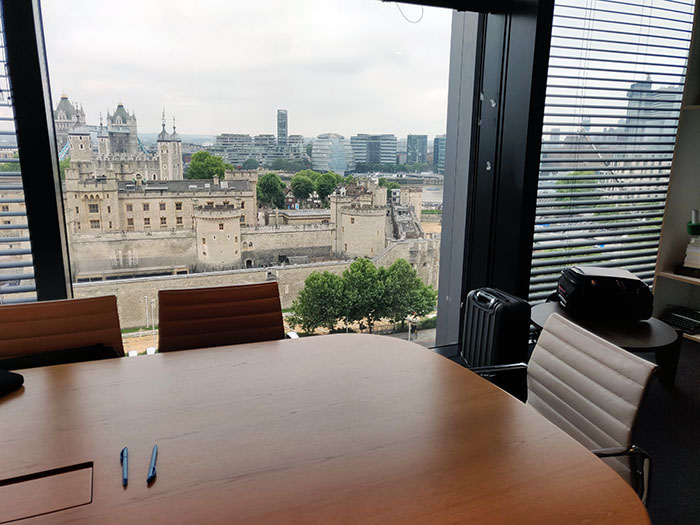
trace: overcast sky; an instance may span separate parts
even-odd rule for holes
[[[359,132],[433,135],[445,133],[451,11],[425,7],[422,20],[414,25],[406,21],[394,3],[382,3],[377,0],[201,0],[196,2],[175,0],[42,0],[42,10],[54,108],[62,92],[83,105],[89,125],[98,123],[99,112],[113,111],[119,100],[136,113],[140,133],[160,130],[161,112],[164,106],[169,125],[174,114],[180,134],[276,133],[276,109],[289,110],[289,133],[311,136],[334,131],[348,136]],[[421,16],[421,7],[402,5],[405,16],[414,21]]]

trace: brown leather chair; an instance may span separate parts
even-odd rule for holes
[[[276,281],[256,284],[193,289],[159,290],[159,341],[158,350],[162,352],[283,339],[285,335],[278,287]]]
[[[124,356],[116,299],[115,295],[93,298],[73,299],[4,305],[0,306],[0,359],[14,358],[50,352],[84,348],[101,344],[114,350],[116,356]]]

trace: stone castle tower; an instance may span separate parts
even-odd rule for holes
[[[168,134],[165,128],[165,112],[163,112],[162,123],[162,130],[157,138],[158,155],[160,164],[160,180],[183,180],[184,176],[182,162],[182,146],[180,137],[176,134],[175,119],[173,118],[173,129],[172,134]]]
[[[86,124],[85,114],[83,108],[77,104],[71,103],[67,95],[63,93],[57,106],[54,112],[54,119],[57,142],[59,150],[68,142],[69,138],[68,136],[71,131]]]
[[[193,212],[195,224],[197,253],[197,271],[214,271],[240,268],[242,259],[240,242],[241,244],[240,220],[242,213],[241,209],[229,204],[223,205],[213,205],[195,206]]]
[[[110,144],[110,153],[115,154],[125,154],[129,156],[134,156],[139,153],[139,149],[137,130],[137,121],[134,113],[128,113],[123,104],[119,102],[115,110],[114,114],[107,113],[107,132]]]

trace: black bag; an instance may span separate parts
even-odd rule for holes
[[[629,271],[620,269],[588,266],[576,266],[563,271],[558,282],[557,292],[560,304],[571,316],[575,317],[616,322],[648,319],[652,315],[653,301],[653,294],[646,284]]]
[[[525,300],[493,288],[479,288],[468,293],[467,298],[462,356],[468,367],[474,367],[525,362],[527,358],[530,321],[530,304]]]

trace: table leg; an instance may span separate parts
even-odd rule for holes
[[[667,347],[656,351],[655,353],[656,361],[660,368],[660,379],[661,383],[667,386],[674,386],[680,354],[681,346],[683,338],[679,336],[676,341]]]

